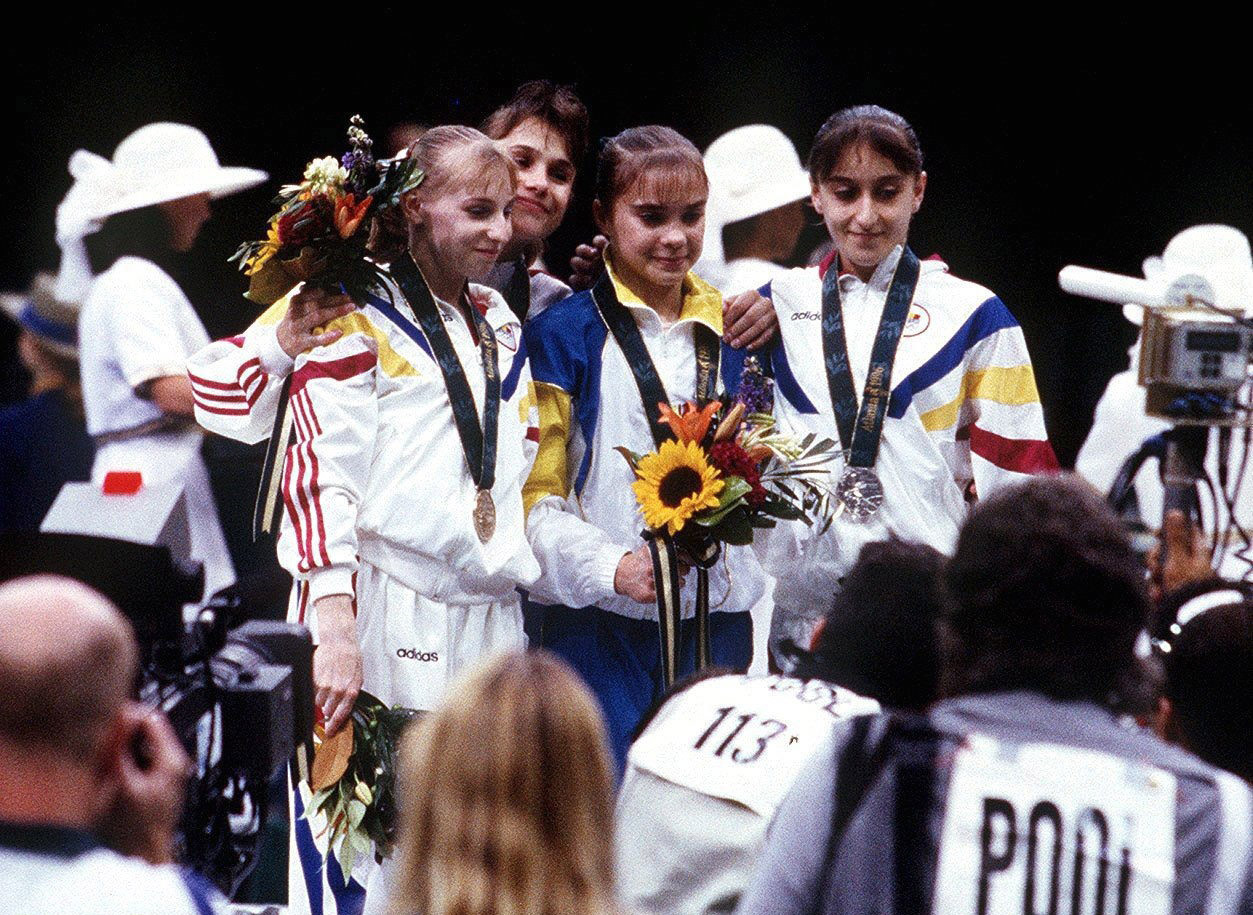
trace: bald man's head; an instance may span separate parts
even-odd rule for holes
[[[109,601],[91,588],[70,579],[52,576],[32,576],[0,585],[0,741],[77,757],[90,751],[131,691],[139,654],[129,623]]]

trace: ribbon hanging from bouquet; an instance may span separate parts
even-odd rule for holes
[[[679,677],[679,656],[681,605],[680,550],[673,536],[664,531],[648,531],[644,535],[651,554],[658,612],[663,687],[668,690]],[[703,670],[712,664],[709,624],[709,599],[708,570],[720,555],[720,544],[711,540],[705,540],[698,555],[691,555],[689,546],[685,544],[683,557],[697,567],[695,619],[696,628],[695,671]]]

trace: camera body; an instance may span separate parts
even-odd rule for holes
[[[172,557],[169,547],[92,534],[44,532],[0,535],[0,580],[41,573],[62,575],[84,582],[109,598],[131,621],[141,648],[141,673],[136,688],[140,700],[165,714],[195,765],[181,821],[180,859],[232,895],[253,867],[266,809],[266,789],[301,745],[311,749],[313,721],[312,639],[304,626],[256,618],[264,608],[248,607],[239,591],[228,589],[200,604],[204,578],[200,567]],[[140,765],[144,765],[144,746],[132,748]]]
[[[1069,265],[1058,274],[1061,288],[1068,292],[1113,303],[1132,303],[1143,307],[1138,381],[1146,390],[1146,413],[1181,426],[1247,426],[1252,424],[1244,396],[1253,359],[1253,324],[1241,314],[1217,308],[1214,291],[1208,280],[1198,274],[1181,274],[1169,280],[1148,280]]]

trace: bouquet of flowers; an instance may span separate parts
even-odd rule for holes
[[[405,726],[420,713],[400,706],[389,708],[374,696],[363,691],[358,694],[349,722],[330,739],[325,739],[322,725],[315,726],[315,737],[319,739],[310,771],[310,787],[314,792],[306,813],[309,819],[323,821],[321,836],[329,830],[329,853],[336,855],[346,881],[357,859],[373,852],[379,862],[392,853],[396,830],[395,771],[399,738]]]
[[[380,162],[373,157],[373,142],[364,130],[360,115],[352,116],[348,133],[350,149],[339,161],[331,156],[310,161],[299,184],[284,185],[275,201],[279,208],[269,221],[265,240],[244,242],[231,258],[249,278],[248,298],[266,306],[274,303],[300,282],[312,282],[330,291],[343,290],[360,302],[370,291],[384,289],[385,269],[367,258],[371,219],[399,206],[401,196],[419,185],[424,176],[414,161],[404,158]]]
[[[677,643],[681,617],[679,564],[684,561],[696,567],[697,667],[710,665],[708,570],[719,556],[722,544],[745,545],[752,543],[755,529],[774,527],[778,520],[819,521],[824,532],[835,516],[827,467],[838,454],[834,441],[811,433],[799,438],[778,431],[771,414],[772,396],[771,384],[754,357],[747,358],[736,395],[702,405],[684,404],[677,411],[667,404],[658,404],[662,420],[676,436],[644,456],[619,447],[636,478],[632,487],[647,529],[644,533],[652,558],[659,624],[663,682],[668,687],[679,675]]]
[[[834,442],[811,433],[799,438],[779,431],[769,410],[771,380],[763,375],[755,357],[746,358],[741,384],[734,398],[711,402],[700,408],[688,402],[677,411],[666,404],[658,404],[662,421],[672,429],[676,440],[664,442],[656,451],[642,456],[620,447],[637,479],[631,484],[645,522],[652,532],[667,534],[692,557],[698,556],[702,543],[751,544],[754,529],[771,528],[781,519],[813,523],[812,514],[826,531],[835,513],[827,468],[838,452]]]

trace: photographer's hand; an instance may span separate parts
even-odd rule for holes
[[[175,832],[184,806],[186,783],[192,771],[192,763],[170,724],[162,713],[132,700],[123,710],[124,721],[117,758],[117,793],[111,806],[96,828],[102,840],[120,853],[143,858],[154,865],[173,861]]]
[[[1203,531],[1186,517],[1182,511],[1172,509],[1166,513],[1160,533],[1160,543],[1149,551],[1146,561],[1150,575],[1150,598],[1158,604],[1163,597],[1184,584],[1215,578],[1209,544]],[[1166,547],[1165,563],[1161,558],[1161,544]]]
[[[363,681],[363,665],[350,595],[337,594],[322,597],[315,602],[319,640],[313,657],[313,674],[316,704],[321,708],[325,721],[325,732],[328,737],[337,733],[348,719]]]

